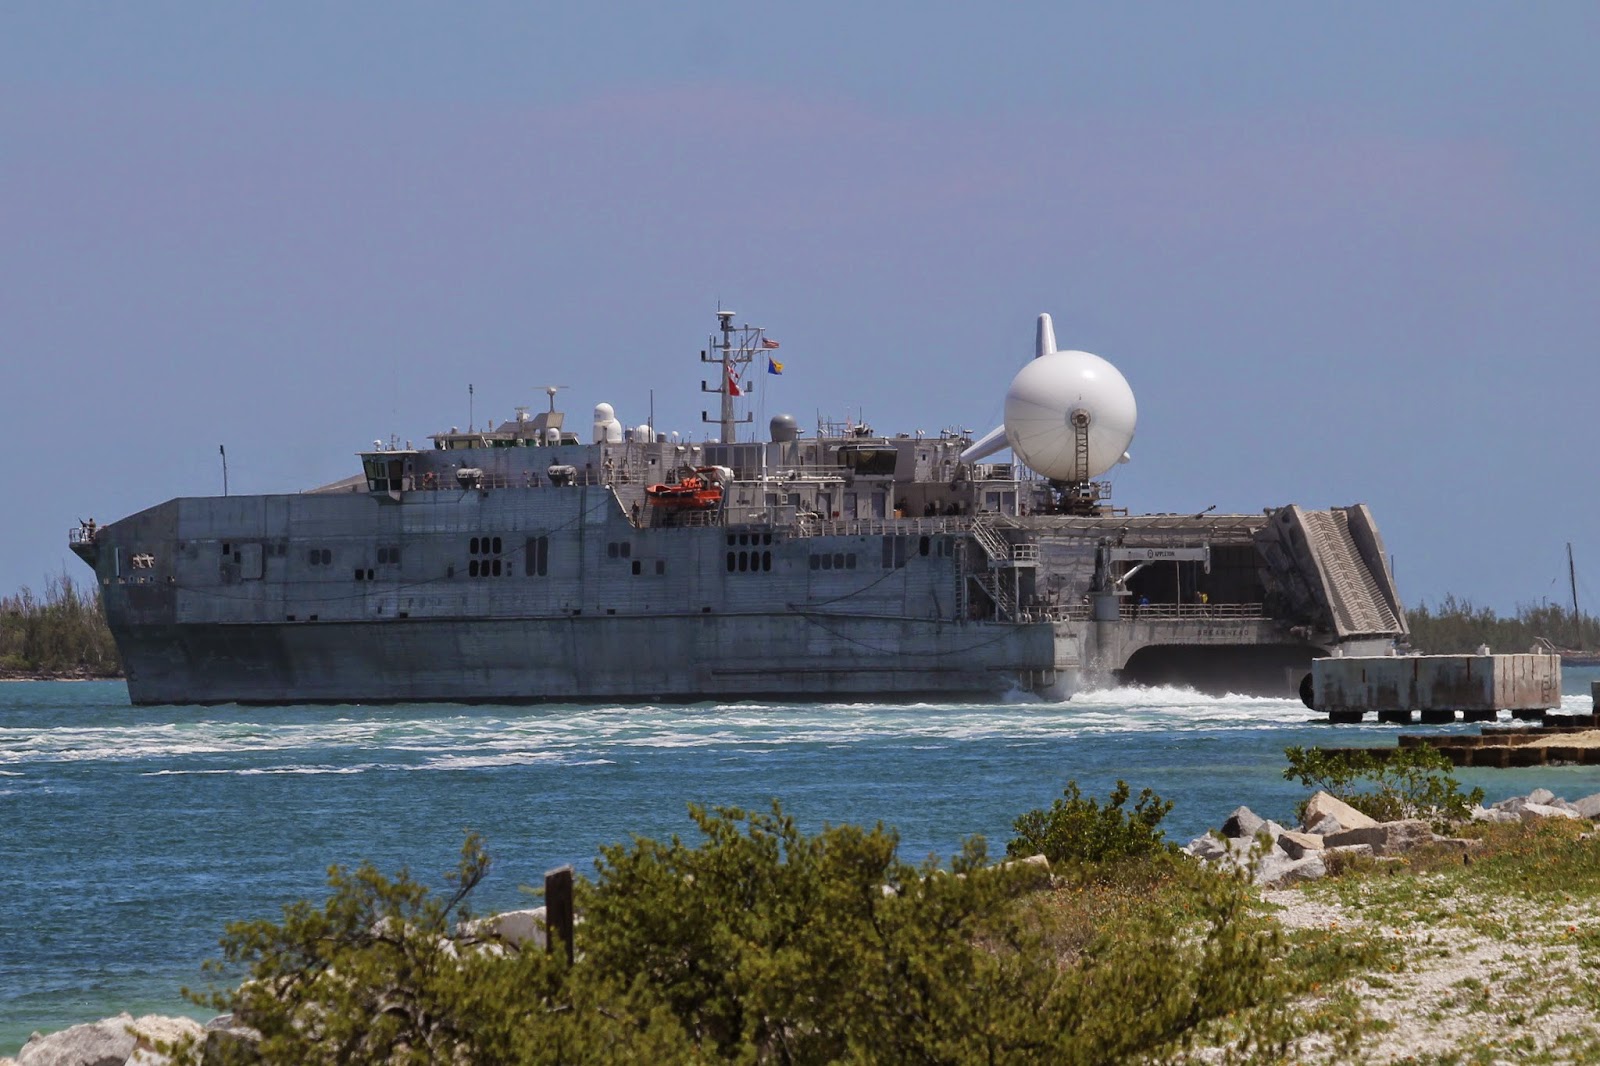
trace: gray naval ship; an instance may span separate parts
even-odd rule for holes
[[[582,435],[568,424],[549,388],[549,408],[482,430],[437,432],[423,449],[376,441],[353,478],[297,494],[177,498],[104,526],[83,523],[69,532],[70,548],[94,569],[134,703],[989,698],[1020,689],[1059,699],[1093,683],[1187,684],[1206,690],[1292,694],[1307,681],[1313,656],[1385,653],[1407,630],[1380,535],[1365,505],[1313,511],[1290,505],[1253,514],[1131,515],[1113,505],[1101,475],[1126,458],[1135,418],[1134,396],[1115,366],[1089,353],[1057,350],[1049,315],[1039,316],[1035,357],[1015,377],[1005,399],[1005,424],[976,440],[964,431],[881,435],[865,424],[820,424],[808,435],[787,415],[772,417],[767,440],[740,440],[742,398],[778,344],[725,311],[700,358],[720,399],[718,439],[695,443],[644,425],[625,429],[603,403]],[[1015,462],[990,461],[1009,447]]]

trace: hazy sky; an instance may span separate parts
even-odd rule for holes
[[[479,422],[544,402],[541,384],[571,385],[560,400],[581,426],[602,399],[633,425],[654,405],[658,427],[702,433],[699,355],[719,300],[781,340],[787,374],[758,381],[758,417],[863,414],[880,432],[996,425],[1010,376],[1031,355],[1035,315],[1052,312],[1061,346],[1091,349],[1122,368],[1141,406],[1132,464],[1118,469],[1116,501],[1138,512],[1371,504],[1409,604],[1453,592],[1500,609],[1567,596],[1565,542],[1573,541],[1588,609],[1600,609],[1600,345],[1600,64],[1600,5],[1576,4],[951,5],[813,2],[802,4],[9,3],[0,8],[0,415],[14,450],[0,536],[0,592],[81,567],[64,545],[79,516],[109,521],[174,496],[219,493],[218,443],[227,444],[233,492],[290,492],[356,473],[358,448],[467,424],[470,382]]]

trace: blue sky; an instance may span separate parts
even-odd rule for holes
[[[1588,608],[1600,607],[1600,497],[1595,478],[1600,300],[1600,74],[1591,58],[1600,12],[1593,4],[1102,5],[756,4],[17,4],[0,6],[0,415],[16,448],[0,540],[0,591],[81,569],[64,542],[78,516],[108,521],[173,496],[220,492],[217,444],[227,443],[234,492],[294,491],[356,472],[354,451],[392,433],[411,440],[468,420],[467,384],[475,385],[477,420],[544,403],[540,384],[570,385],[561,402],[580,421],[603,399],[629,424],[645,420],[653,389],[657,426],[700,433],[699,353],[719,299],[782,340],[787,374],[757,385],[758,424],[781,408],[801,419],[861,413],[881,431],[994,426],[1012,373],[1031,355],[1034,316],[1051,311],[1062,346],[1091,349],[1121,367],[1141,405],[1133,462],[1116,473],[1116,500],[1138,512],[1371,504],[1409,603],[1453,593],[1499,609],[1566,596],[1564,542],[1573,541]]]

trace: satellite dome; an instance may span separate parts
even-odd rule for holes
[[[1121,373],[1110,362],[1086,351],[1046,351],[1023,367],[1014,378],[1007,393],[1004,409],[1005,438],[1017,456],[1036,472],[1057,481],[1083,482],[1106,472],[1122,460],[1135,432],[1137,409],[1133,391]],[[1081,463],[1077,447],[1081,433],[1087,437],[1087,464]]]

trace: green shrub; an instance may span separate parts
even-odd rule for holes
[[[1448,757],[1432,746],[1422,746],[1385,750],[1382,757],[1374,753],[1346,751],[1327,752],[1319,748],[1290,747],[1284,750],[1289,766],[1282,772],[1285,780],[1298,780],[1303,786],[1326,791],[1380,822],[1416,817],[1441,822],[1464,820],[1485,795],[1480,787],[1464,795],[1457,780],[1449,772],[1454,768]],[[1296,809],[1296,818],[1303,818],[1306,802],[1302,802]]]
[[[893,832],[842,825],[807,836],[775,805],[770,813],[690,808],[702,842],[640,839],[603,849],[595,881],[578,881],[577,958],[481,943],[462,922],[467,898],[489,869],[476,838],[468,839],[449,899],[437,900],[406,874],[387,880],[371,868],[332,871],[326,904],[291,903],[280,921],[230,925],[223,942],[228,974],[246,966],[249,982],[205,1000],[261,1030],[263,1062],[296,1064],[705,1062],[790,1063],[874,1062],[1083,1064],[1172,1058],[1198,1034],[1223,1024],[1237,1048],[1262,1047],[1277,1009],[1276,938],[1257,928],[1243,883],[1179,863],[1162,863],[1154,875],[1123,863],[1089,891],[1039,891],[1036,870],[988,866],[982,841],[970,840],[948,869],[899,862]],[[196,1064],[202,1051],[191,1046],[178,1061]]]
[[[1043,853],[1052,863],[1068,861],[1095,862],[1176,850],[1176,846],[1166,841],[1158,825],[1174,806],[1148,789],[1142,790],[1131,813],[1122,809],[1130,794],[1127,783],[1119,779],[1104,808],[1095,798],[1084,799],[1075,781],[1069,781],[1062,795],[1049,810],[1034,809],[1016,819],[1013,827],[1017,835],[1007,846],[1007,854],[1015,859]]]

